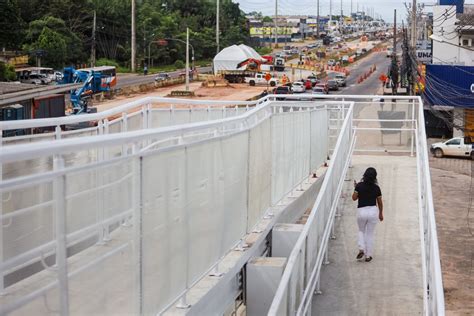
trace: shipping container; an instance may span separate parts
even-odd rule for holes
[[[11,106],[2,107],[0,110],[0,121],[5,121],[20,120],[24,119],[25,113],[25,108],[20,104],[9,105]],[[16,129],[18,130],[7,130],[3,131],[3,137],[19,136],[24,135],[26,134],[25,130],[21,129]]]
[[[33,102],[33,106],[32,113],[31,117],[35,119],[44,118],[48,118],[65,116],[65,104],[64,95],[60,94],[56,94],[43,97],[35,98]],[[34,133],[42,133],[46,131],[53,131],[55,127],[42,127],[34,130]]]

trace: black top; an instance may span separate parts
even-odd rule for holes
[[[375,206],[376,204],[376,198],[382,196],[380,188],[377,184],[368,184],[363,182],[359,182],[356,186],[354,191],[358,193],[358,208],[369,206]]]

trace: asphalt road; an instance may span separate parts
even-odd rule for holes
[[[125,86],[136,85],[150,83],[154,82],[154,78],[158,75],[156,74],[151,74],[146,76],[142,75],[128,74],[119,74],[117,79],[117,83],[116,87],[121,88]],[[198,67],[197,70],[200,74],[212,71],[212,67],[208,66],[206,67]],[[171,78],[178,78],[179,74],[184,72],[184,69],[175,71],[172,72],[168,72]]]
[[[390,58],[387,58],[385,52],[374,52],[364,58],[355,66],[350,70],[350,74],[347,80],[347,86],[334,93],[338,94],[357,95],[376,94],[379,89],[382,85],[379,79],[380,75],[387,72],[390,62]],[[361,83],[357,83],[359,77],[369,71],[370,67],[376,65],[376,71],[369,76],[366,80]]]

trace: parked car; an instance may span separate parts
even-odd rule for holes
[[[339,74],[334,77],[334,80],[338,83],[339,87],[346,87],[346,76],[342,74]]]
[[[315,87],[319,87],[323,88],[326,92],[327,95],[329,92],[329,88],[327,83],[319,83],[315,85]]]
[[[299,82],[302,82],[305,87],[305,89],[310,90],[308,89],[312,89],[313,85],[311,81],[312,80],[304,79],[303,79]]]
[[[387,52],[386,57],[389,58],[393,56],[393,48],[389,47],[387,50]]]
[[[38,85],[45,84],[45,82],[41,80],[41,77],[37,74],[31,74],[25,79],[21,80],[22,83],[33,84]]]
[[[433,155],[438,158],[445,156],[470,157],[474,160],[474,152],[473,145],[470,141],[468,142],[469,137],[461,138],[463,137],[455,137],[445,142],[441,142],[435,143],[431,145],[430,150]]]
[[[301,82],[295,82],[291,85],[291,89],[293,93],[303,93],[307,90],[306,89],[305,85]]]
[[[315,86],[312,91],[313,94],[320,95],[325,95],[329,93],[324,88],[319,86]]]
[[[52,81],[52,79],[45,74],[38,74],[39,77],[42,82],[42,84],[46,84],[46,85],[51,83]]]
[[[64,77],[63,73],[59,71],[55,71],[54,73],[55,81],[60,82],[58,81],[62,81]]]
[[[169,79],[171,78],[169,74],[167,73],[160,73],[155,77],[155,81],[158,82],[164,81]]]
[[[273,94],[291,94],[293,93],[291,87],[287,86],[280,86],[273,89]]]
[[[338,82],[334,79],[332,79],[327,81],[327,84],[329,91],[335,91],[339,90],[339,86]]]
[[[276,78],[272,78],[267,82],[266,78],[265,80],[266,74],[264,73],[257,73],[252,77],[246,77],[245,80],[246,83],[249,83],[250,86],[260,85],[267,84],[273,87],[277,86],[279,84],[279,80]]]
[[[329,59],[327,65],[330,66],[335,66],[336,65],[336,61],[333,59]]]

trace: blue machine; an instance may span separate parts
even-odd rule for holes
[[[90,112],[88,106],[91,99],[92,95],[96,93],[110,91],[110,85],[102,85],[103,74],[99,71],[89,70],[91,71],[77,70],[72,67],[66,67],[63,72],[63,79],[61,84],[78,83],[83,83],[82,87],[75,90],[71,90],[71,102],[73,106],[73,114],[81,114]]]

